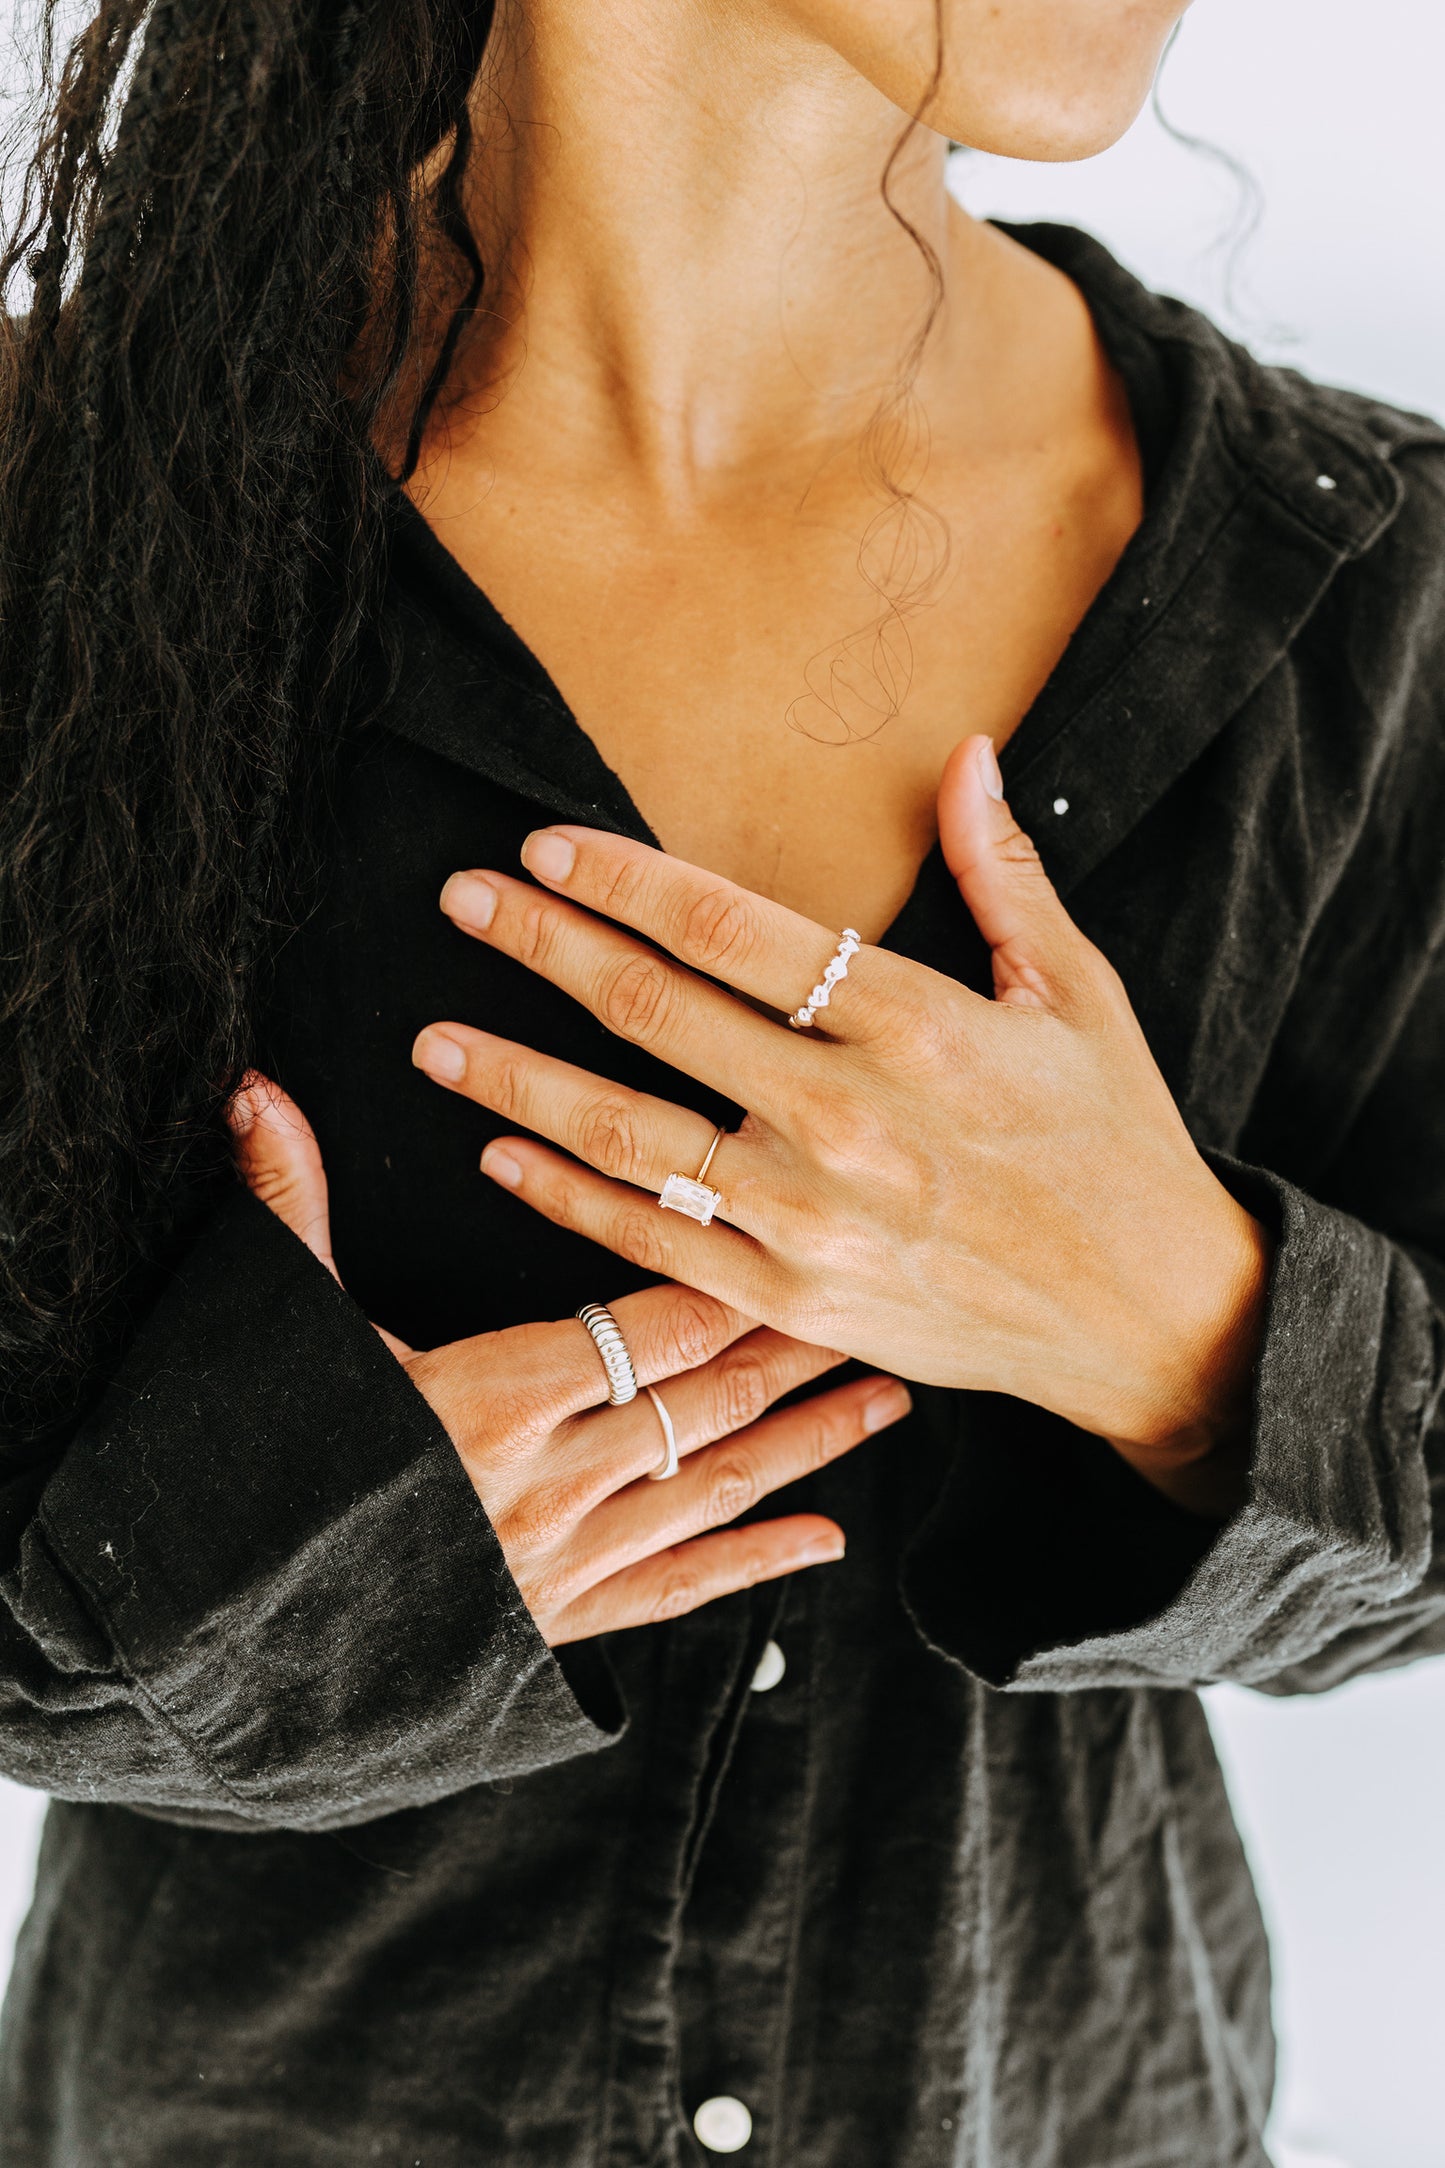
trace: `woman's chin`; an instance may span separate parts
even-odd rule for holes
[[[1153,68],[1140,80],[1108,90],[1086,81],[1075,95],[1062,93],[1056,84],[1035,90],[1017,81],[1000,86],[997,97],[980,96],[977,83],[947,105],[956,109],[929,115],[931,125],[954,140],[980,152],[1032,162],[1074,162],[1094,157],[1117,143],[1134,123],[1149,94],[1153,79]]]

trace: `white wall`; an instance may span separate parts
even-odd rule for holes
[[[1081,168],[1018,167],[972,156],[958,161],[958,188],[971,207],[1011,217],[1060,217],[1091,226],[1152,282],[1203,303],[1269,354],[1445,416],[1445,135],[1439,109],[1445,77],[1445,10],[1427,0],[1197,0],[1166,71],[1163,101],[1174,122],[1238,153],[1264,192],[1264,221],[1241,265],[1231,304],[1214,239],[1229,222],[1234,190],[1213,165],[1174,145],[1147,117],[1115,151]],[[1445,1664],[1433,1664],[1290,1705],[1220,1690],[1209,1705],[1275,1934],[1286,2061],[1274,2151],[1281,2168],[1443,2168],[1445,2154],[1437,2075],[1445,2026],[1445,1870],[1440,1807],[1445,1801]],[[0,1784],[0,1961],[25,1900],[38,1817],[34,1796]]]

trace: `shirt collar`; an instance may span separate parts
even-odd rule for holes
[[[1001,763],[1012,808],[1033,837],[1060,892],[1067,893],[1107,856],[1240,710],[1290,650],[1343,564],[1371,548],[1395,517],[1403,494],[1393,454],[1436,426],[1313,385],[1294,372],[1265,368],[1194,309],[1144,288],[1093,238],[1068,227],[1010,229],[1075,280],[1127,385],[1138,381],[1146,354],[1164,368],[1172,390],[1173,433],[1145,519],[1034,707],[1004,749]]]
[[[1288,652],[1343,564],[1369,549],[1396,515],[1403,491],[1393,458],[1407,443],[1439,434],[1432,423],[1316,386],[1291,371],[1265,368],[1192,308],[1149,291],[1091,237],[1070,227],[1037,225],[1006,230],[1075,280],[1132,395],[1162,372],[1171,424],[1144,520],[1027,717],[1003,749],[1002,766],[1011,804],[1065,894],[1100,863],[1241,708]],[[627,791],[577,723],[544,668],[401,496],[393,523],[392,596],[406,639],[404,675],[380,719],[385,726],[538,803],[549,814],[644,837],[649,833]]]

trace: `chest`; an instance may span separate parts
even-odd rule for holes
[[[506,1125],[468,1100],[439,1090],[410,1065],[410,1044],[425,1024],[455,1017],[732,1126],[740,1111],[601,1027],[586,1008],[509,958],[457,932],[436,907],[441,884],[458,866],[514,867],[526,832],[551,817],[579,818],[577,789],[542,772],[556,749],[541,743],[531,715],[488,714],[472,679],[447,687],[435,658],[418,657],[409,671],[413,690],[388,727],[357,735],[337,785],[318,907],[281,950],[255,1057],[312,1119],[330,1179],[335,1248],[344,1283],[373,1317],[422,1347],[492,1326],[560,1316],[643,1283],[632,1267],[536,1214],[477,1173],[481,1148]],[[1290,762],[1292,702],[1282,686],[1261,697],[1087,879],[1068,886],[1067,907],[1119,968],[1164,1075],[1199,1140],[1234,1150],[1269,1128],[1268,1164],[1306,1176],[1350,1116],[1361,1065],[1299,1061],[1289,1016],[1318,902],[1319,858],[1280,833],[1262,854],[1247,809],[1277,799],[1278,772]],[[990,985],[988,954],[937,852],[930,853],[887,946],[984,993]],[[1346,977],[1311,1002],[1310,1043],[1358,1044],[1357,1001]],[[1280,854],[1316,871],[1285,899],[1276,874]],[[443,757],[466,723],[475,733],[471,757]],[[597,816],[628,825],[621,805],[598,805]],[[1078,768],[1081,800],[1101,780]]]
[[[968,733],[987,730],[1001,747],[1034,701],[1137,524],[1140,509],[1134,464],[1113,445],[1091,456],[1008,463],[995,476],[938,474],[936,502],[850,495],[803,510],[761,489],[745,517],[680,522],[662,539],[627,510],[528,493],[484,520],[436,520],[446,546],[532,650],[665,849],[828,924],[852,924],[873,939],[898,915],[936,833],[935,792],[948,753]]]

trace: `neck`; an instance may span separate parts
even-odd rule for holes
[[[834,52],[780,19],[777,6],[680,6],[673,0],[502,0],[478,102],[479,155],[470,206],[488,268],[489,312],[433,457],[474,448],[527,455],[529,441],[581,480],[621,471],[656,504],[680,511],[747,488],[756,476],[807,475],[835,447],[855,438],[909,365],[919,334],[937,309],[915,386],[926,407],[929,377],[944,369],[957,392],[978,313],[948,306],[956,285],[991,257],[990,238],[951,204],[945,185],[946,143],[903,113]],[[929,251],[944,273],[942,307]]]

